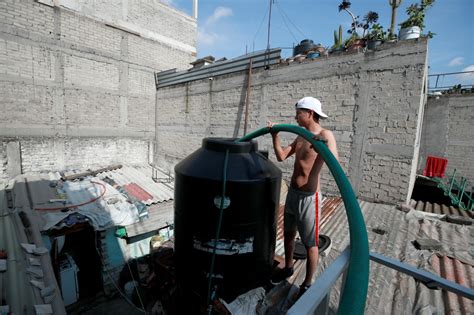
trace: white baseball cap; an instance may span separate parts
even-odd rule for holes
[[[322,118],[326,118],[329,116],[322,112],[322,107],[321,102],[317,99],[313,97],[304,97],[298,101],[295,105],[296,110],[297,109],[308,109],[313,111],[317,114]]]

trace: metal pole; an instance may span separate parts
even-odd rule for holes
[[[270,48],[270,34],[271,20],[272,6],[273,0],[270,0],[269,17],[268,22],[267,39],[267,50],[271,49]]]
[[[193,18],[197,20],[198,16],[198,0],[193,0]]]
[[[247,133],[248,118],[250,102],[251,85],[252,67],[252,58],[251,60],[250,58],[249,63],[248,79],[247,86],[246,101],[245,106],[246,104],[245,111],[244,130],[244,135],[248,134]]]

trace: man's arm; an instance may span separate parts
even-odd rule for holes
[[[339,161],[339,157],[338,155],[335,137],[331,131],[325,129],[320,133],[320,137],[327,141],[327,145],[329,149],[336,159],[338,161]],[[321,170],[324,163],[323,157],[319,153],[318,155],[315,162],[314,169],[316,174],[319,174]]]
[[[288,146],[284,148],[282,148],[280,138],[277,133],[272,133],[271,131],[273,145],[275,154],[278,161],[280,161],[280,162],[285,160],[290,156],[295,153],[296,140]],[[271,128],[276,124],[269,121],[267,125],[270,129]]]
[[[329,149],[336,159],[338,161],[339,161],[339,157],[335,138],[333,134],[330,130],[324,129],[320,134],[323,138],[327,140],[327,145]]]

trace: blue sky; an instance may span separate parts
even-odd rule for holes
[[[265,49],[267,45],[267,33],[269,0],[200,0],[198,12],[198,40],[197,47],[198,57],[211,55],[218,59],[222,57],[231,58],[243,55],[246,51]],[[437,34],[429,42],[429,58],[430,74],[443,73],[474,70],[474,0],[436,0],[434,5],[428,10],[425,22],[426,27],[424,32],[430,31]],[[333,45],[333,32],[338,29],[339,25],[343,26],[345,36],[349,37],[346,31],[350,28],[351,18],[346,12],[338,12],[338,6],[341,0],[274,0],[272,11],[270,47],[291,48],[302,40],[308,38],[327,47]],[[351,11],[362,18],[369,10],[379,13],[379,23],[386,29],[390,27],[391,8],[386,0],[351,0]],[[190,15],[192,11],[192,0],[161,0]],[[405,8],[411,4],[420,0],[403,0],[397,11],[397,25],[406,18]],[[474,84],[474,75],[467,77],[456,76],[451,78],[465,84]],[[292,54],[292,49],[283,49],[282,56],[287,57]],[[440,78],[440,84],[450,84],[448,78]]]

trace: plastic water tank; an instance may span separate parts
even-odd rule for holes
[[[213,284],[218,296],[229,302],[239,295],[251,289],[267,283],[271,272],[275,248],[276,222],[275,218],[279,203],[281,172],[274,164],[258,151],[257,142],[234,143],[234,139],[216,138],[205,138],[202,142],[202,147],[175,166],[175,211],[174,215],[175,233],[175,262],[178,287],[181,293],[186,295],[186,300],[205,303],[208,292],[208,282],[215,236],[218,223],[225,153],[229,149],[225,201],[221,231],[217,245]]]
[[[305,54],[316,46],[313,41],[313,40],[308,39],[304,39],[298,45],[293,48],[293,56],[295,56],[299,54]]]

